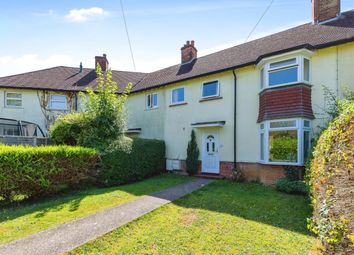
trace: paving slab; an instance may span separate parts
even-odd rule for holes
[[[67,252],[92,240],[124,225],[160,207],[184,196],[212,182],[213,180],[200,178],[190,182],[182,184],[148,195],[141,197],[118,206],[113,207],[79,219],[62,224],[55,228],[43,231],[21,239],[16,240],[7,244],[0,245],[0,255],[22,255],[26,254],[37,255],[48,255],[61,254]]]

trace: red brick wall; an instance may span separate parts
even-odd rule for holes
[[[293,86],[269,89],[262,92],[260,96],[258,123],[267,120],[277,119],[284,118],[303,117],[307,118],[314,119],[311,102],[311,88],[306,85],[297,85]]]
[[[284,177],[284,173],[283,166],[277,165],[268,165],[256,163],[237,163],[237,167],[241,170],[243,179],[246,181],[257,181],[266,185],[274,185],[279,179]],[[229,162],[221,161],[220,164],[220,175],[226,177],[227,179],[231,179],[233,175],[233,170],[234,166],[233,162]],[[182,160],[182,170],[186,172],[186,165],[184,160]],[[201,174],[201,163],[200,161],[198,173]],[[303,167],[298,167],[299,169],[303,170]]]
[[[340,0],[312,0],[313,2],[313,7],[312,11],[313,15],[313,19],[314,23],[322,22],[328,20],[335,18],[340,14]]]

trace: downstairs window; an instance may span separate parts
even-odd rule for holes
[[[260,161],[264,163],[270,164],[293,165],[304,165],[310,152],[311,140],[311,128],[309,120],[299,119],[267,121],[260,124],[260,145],[261,149],[260,156]]]

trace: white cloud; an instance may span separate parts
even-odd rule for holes
[[[89,8],[73,9],[69,11],[69,12],[65,17],[68,21],[73,22],[80,23],[88,21],[92,19],[102,17],[100,18],[109,16],[109,12],[101,8],[97,7],[91,7],[93,8]]]
[[[0,77],[15,74],[43,69],[61,65],[70,66],[78,66],[78,63],[75,64],[73,60],[70,56],[66,55],[62,55],[56,54],[50,56],[46,58],[42,58],[36,54],[28,54],[17,57],[11,56],[0,56]]]

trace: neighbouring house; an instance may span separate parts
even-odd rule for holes
[[[324,112],[326,105],[323,86],[327,87],[341,97],[344,87],[354,88],[354,10],[340,13],[340,0],[313,0],[313,22],[299,26],[198,58],[195,41],[188,41],[181,49],[181,63],[152,73],[113,71],[113,78],[121,85],[133,82],[132,92],[127,101],[128,125],[127,133],[144,138],[163,139],[166,143],[167,170],[185,170],[186,150],[192,128],[196,131],[200,152],[200,172],[231,177],[236,166],[242,171],[246,180],[257,180],[267,184],[272,184],[283,175],[283,167],[289,165],[302,169],[310,151],[311,139],[326,119]],[[58,114],[79,109],[80,103],[77,93],[89,86],[96,87],[96,73],[93,69],[65,67],[61,66],[43,70],[0,78],[1,101],[0,118],[10,118],[36,123],[45,131]],[[95,58],[105,72],[108,68],[108,58],[104,55]]]

